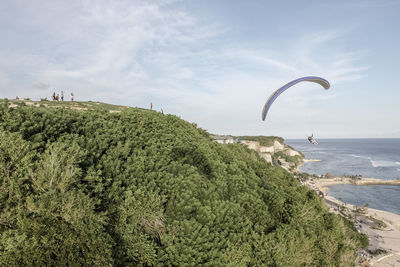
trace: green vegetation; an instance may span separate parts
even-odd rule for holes
[[[303,182],[311,179],[320,179],[320,177],[319,176],[315,174],[311,174],[303,172],[299,172],[295,174],[295,176],[298,180]]]
[[[273,163],[274,162],[278,162],[278,161],[279,158],[284,159],[286,162],[291,163],[289,164],[294,167],[291,168],[294,169],[302,163],[303,159],[303,157],[299,155],[291,156],[287,155],[284,151],[279,151],[272,154]]]
[[[344,223],[347,228],[351,229],[351,231],[348,231],[348,236],[349,234],[350,239],[356,239],[359,241],[361,249],[362,248],[367,248],[369,244],[369,239],[367,235],[362,233],[358,233],[357,229],[355,228],[354,223],[353,221],[345,218],[343,218]]]
[[[280,137],[272,136],[240,136],[239,138],[243,139],[241,140],[255,141],[260,142],[260,145],[263,146],[272,146],[276,140],[282,144],[284,143],[284,139]]]
[[[0,103],[4,103],[6,101],[13,106],[19,107],[22,106],[33,106],[37,107],[58,108],[64,108],[76,110],[109,111],[113,112],[118,112],[129,109],[131,108],[126,106],[121,106],[109,104],[98,102],[94,102],[90,101],[86,102],[80,101],[81,102],[61,101],[50,101],[45,98],[38,101],[32,101],[28,99],[22,100],[0,100]]]
[[[302,160],[303,159],[305,158],[304,154],[300,151],[297,151],[301,156]],[[284,144],[290,149],[296,151],[295,149],[291,146],[287,144]]]
[[[354,212],[356,216],[363,215],[365,215],[367,213],[369,205],[368,204],[367,202],[365,205],[364,203],[364,205],[360,207],[361,206],[355,206],[355,208]]]
[[[172,115],[163,115],[159,112],[134,108],[121,108],[121,112],[109,112],[103,104],[100,109],[76,110],[63,103],[56,108],[19,105],[13,109],[3,100],[0,112],[0,266],[199,266],[354,266],[356,248],[364,244],[365,240],[342,218],[329,212],[315,192],[301,186],[291,174],[264,161],[256,153],[238,144],[222,145],[214,143],[207,132]]]
[[[370,252],[372,256],[376,256],[386,254],[389,252],[385,249],[379,248],[375,250]]]
[[[375,218],[372,216],[368,216],[368,219],[371,220],[372,224],[372,226],[371,226],[373,229],[382,230],[386,228],[387,226],[385,222],[376,218]]]

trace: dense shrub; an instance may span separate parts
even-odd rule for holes
[[[117,113],[105,111],[76,111],[65,108],[21,107],[15,108],[2,107],[0,114],[0,266],[44,265],[114,265],[118,266],[151,265],[263,266],[353,265],[355,248],[360,245],[360,238],[355,229],[345,225],[341,218],[329,213],[315,193],[301,186],[289,173],[266,162],[255,153],[238,144],[223,145],[213,142],[207,132],[174,116],[141,109],[130,109]]]

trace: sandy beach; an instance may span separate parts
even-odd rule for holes
[[[381,180],[372,178],[368,178],[330,177],[332,178],[311,179],[304,182],[305,185],[314,190],[322,197],[329,208],[331,212],[339,214],[346,217],[352,217],[356,227],[359,231],[369,236],[370,244],[366,251],[359,251],[359,266],[400,266],[400,215],[394,213],[373,209],[366,207],[360,213],[360,208],[353,205],[347,204],[329,195],[329,191],[328,186],[338,184],[354,184],[358,185],[381,184],[389,184],[400,185],[400,180]],[[374,256],[371,254],[379,251],[384,252]]]

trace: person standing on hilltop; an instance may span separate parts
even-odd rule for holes
[[[55,101],[56,95],[54,91],[52,95],[52,100]]]
[[[71,91],[70,98],[71,96],[71,100],[73,103],[74,99],[74,95]]]
[[[152,109],[153,105],[151,101],[150,105],[151,111]]]
[[[64,91],[61,91],[61,101],[64,101]]]

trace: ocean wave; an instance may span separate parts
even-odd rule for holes
[[[353,154],[347,154],[350,156],[357,158],[359,158],[371,160],[371,157],[359,155]]]
[[[383,160],[370,160],[371,163],[373,167],[377,168],[378,167],[392,167],[398,165],[398,162],[387,161]]]

